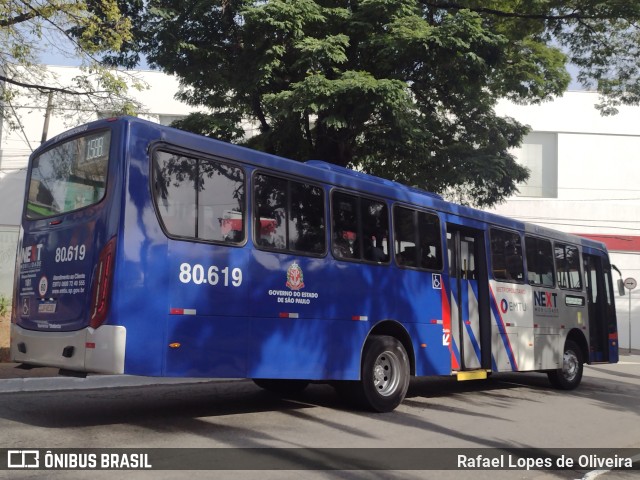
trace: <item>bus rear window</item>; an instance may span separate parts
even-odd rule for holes
[[[34,159],[32,164],[27,202],[26,216],[32,220],[66,213],[98,203],[104,197],[106,185],[111,131],[104,131],[99,133],[76,138],[60,144],[46,151]]]

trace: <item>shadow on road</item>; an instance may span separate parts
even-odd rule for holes
[[[0,416],[9,420],[50,428],[61,428],[150,421],[160,419],[173,420],[188,417],[210,417],[271,411],[292,411],[313,407],[321,407],[349,411],[350,407],[344,404],[330,385],[312,385],[302,393],[283,398],[263,390],[248,381],[226,381],[171,385],[156,385],[137,387],[123,387],[88,390],[76,390],[10,393],[0,395],[0,401],[3,405]],[[496,391],[524,386],[540,387],[538,380],[526,380],[520,375],[514,377],[518,383],[497,379],[484,382],[457,382],[451,379],[412,379],[406,402],[409,406],[414,398],[448,397],[452,395],[464,395],[480,391]]]
[[[250,381],[215,381],[202,383],[78,390],[10,393],[0,395],[0,417],[11,421],[48,428],[62,428],[133,423],[155,428],[160,423],[178,425],[188,419],[277,411],[306,416],[302,411],[307,408],[320,407],[381,419],[388,416],[390,421],[398,421],[400,415],[415,410],[452,411],[463,415],[487,417],[482,408],[484,404],[511,406],[514,401],[543,402],[547,395],[573,395],[601,403],[606,409],[637,410],[635,397],[619,393],[615,380],[585,378],[580,388],[571,392],[560,392],[550,388],[545,374],[496,374],[484,381],[458,382],[451,378],[426,378],[412,379],[406,400],[395,413],[384,415],[357,411],[344,404],[330,385],[313,384],[300,394],[283,398],[260,389]]]

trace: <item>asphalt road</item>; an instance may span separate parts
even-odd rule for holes
[[[329,385],[313,385],[297,396],[283,399],[261,390],[248,380],[219,381],[186,379],[158,379],[122,376],[91,376],[86,379],[55,377],[52,369],[18,370],[11,364],[0,364],[0,448],[20,449],[101,448],[196,448],[236,449],[241,448],[271,448],[270,452],[288,453],[291,448],[378,448],[380,456],[396,454],[398,448],[450,448],[463,453],[473,448],[489,448],[507,452],[512,448],[533,448],[537,449],[640,448],[640,355],[623,356],[619,365],[587,366],[581,388],[568,393],[550,389],[544,374],[500,374],[481,382],[456,382],[451,379],[421,379],[413,380],[406,401],[395,411],[386,415],[355,411],[344,405]],[[62,478],[153,478],[347,478],[453,479],[458,478],[598,478],[602,480],[636,478],[638,472],[620,471],[607,472],[605,468],[579,468],[561,471],[489,471],[423,470],[399,471],[319,470],[149,471],[127,472],[99,471],[0,471],[0,478]],[[168,456],[199,451],[166,451]]]

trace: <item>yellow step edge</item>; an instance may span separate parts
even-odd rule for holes
[[[463,381],[474,380],[487,379],[487,370],[474,370],[472,371],[461,371],[455,372],[457,377],[457,381]]]

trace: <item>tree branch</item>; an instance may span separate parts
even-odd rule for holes
[[[59,3],[48,1],[48,5],[40,6],[33,6],[30,2],[21,2],[27,11],[24,12],[11,18],[7,18],[0,21],[0,27],[10,27],[39,17],[44,20],[48,20],[48,17],[59,11],[66,11],[67,14],[72,14],[64,8],[73,6],[73,2],[65,2]]]
[[[46,86],[42,85],[25,83],[7,77],[3,75],[0,75],[0,81],[3,81],[13,85],[29,89],[36,90],[41,93],[47,93],[51,92],[67,94],[67,95],[86,96],[95,96],[101,94],[111,93],[107,91],[77,91],[64,88]]]
[[[252,109],[259,121],[261,126],[261,132],[265,133],[270,130],[270,126],[262,108],[259,96],[256,92],[251,97]]]
[[[11,26],[31,20],[39,15],[35,10],[30,12],[26,12],[11,18],[0,20],[0,26],[2,28]]]

